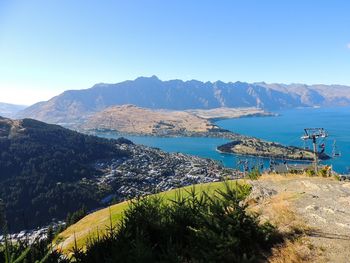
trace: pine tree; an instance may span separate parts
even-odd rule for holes
[[[54,232],[53,227],[51,224],[48,228],[47,233],[47,239],[48,243],[52,242],[52,241],[54,238]]]
[[[5,212],[5,206],[4,202],[0,199],[0,234],[1,234],[5,235],[6,229],[6,225],[7,225],[6,221]]]

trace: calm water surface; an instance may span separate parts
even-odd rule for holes
[[[331,155],[334,141],[335,140],[339,152],[341,152],[341,156],[326,162],[333,165],[335,170],[341,172],[346,172],[350,164],[350,107],[340,107],[338,108],[304,108],[278,112],[281,116],[273,117],[262,117],[234,119],[224,120],[217,122],[218,125],[235,132],[257,137],[266,140],[278,142],[283,144],[304,147],[304,144],[300,137],[303,133],[303,129],[309,127],[321,127],[326,129],[330,136],[325,140],[326,152]]]

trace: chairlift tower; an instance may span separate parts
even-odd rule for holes
[[[333,141],[332,153],[332,157],[334,158],[339,157],[341,156],[341,152],[340,151],[339,152],[336,144],[336,140]]]
[[[247,173],[249,169],[248,160],[249,159],[244,159],[246,160],[238,160],[237,164],[238,168],[241,164],[242,165],[243,177],[247,176],[246,175],[246,171]]]
[[[302,137],[301,135],[301,139],[305,141],[310,140],[311,140],[313,145],[314,161],[314,167],[315,175],[317,175],[318,171],[318,158],[317,143],[317,139],[321,138],[325,138],[329,136],[328,135],[324,128],[305,128],[304,131],[305,133]]]

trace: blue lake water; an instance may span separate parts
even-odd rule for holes
[[[257,137],[266,140],[278,142],[283,144],[304,147],[304,143],[300,138],[304,133],[303,128],[324,127],[330,136],[325,140],[326,152],[331,156],[333,143],[336,139],[336,144],[339,152],[341,152],[341,156],[325,162],[332,165],[335,170],[342,173],[347,171],[350,166],[350,107],[339,107],[337,108],[310,108],[296,109],[277,112],[281,116],[273,117],[265,117],[245,118],[224,120],[217,122],[217,125],[235,132]],[[305,145],[311,147],[312,145]]]
[[[341,156],[326,162],[332,164],[335,170],[341,173],[346,172],[350,164],[350,107],[341,107],[337,108],[310,108],[296,109],[277,112],[280,116],[270,117],[257,117],[233,119],[222,120],[215,123],[223,128],[239,133],[252,136],[271,141],[278,142],[284,144],[305,147],[300,137],[303,133],[303,129],[309,127],[322,127],[326,129],[329,134],[329,136],[325,142],[326,146],[326,153],[332,154],[332,149],[333,141],[336,140],[337,148],[341,152]],[[185,137],[168,138],[141,136],[124,136],[136,143],[159,148],[168,152],[180,152],[218,160],[228,167],[242,168],[236,163],[243,158],[229,154],[223,154],[216,151],[216,147],[229,141],[228,140],[217,138]],[[265,159],[252,158],[248,158],[250,166],[262,163],[268,166],[269,160]],[[100,136],[109,137],[119,137],[112,134],[100,134]]]

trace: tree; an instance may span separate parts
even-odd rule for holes
[[[5,205],[2,199],[0,199],[0,235],[1,233],[5,234],[6,230],[6,224],[5,209]]]
[[[51,224],[48,228],[47,233],[47,240],[49,243],[52,242],[53,238],[54,240],[54,234],[55,236],[54,232],[53,227]]]

